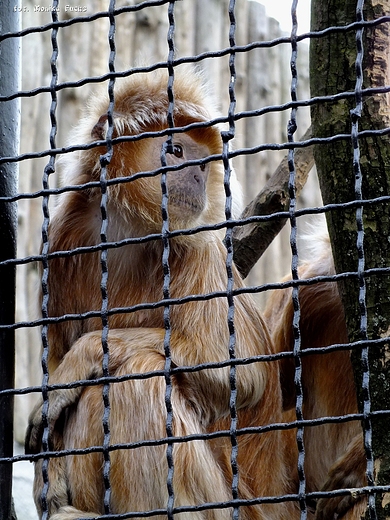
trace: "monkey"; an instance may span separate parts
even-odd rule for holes
[[[306,427],[304,432],[306,492],[366,486],[365,471],[366,467],[361,426],[357,421],[324,424]],[[302,366],[303,414],[306,420],[359,413],[349,349],[341,349],[320,354],[301,355]],[[317,283],[301,285],[298,291],[300,311],[299,327],[301,342],[301,350],[325,347],[336,344],[348,344],[348,338],[343,308],[336,281],[322,281]],[[294,346],[292,289],[275,289],[268,299],[264,313],[264,318],[269,327],[276,352],[291,352]],[[329,277],[335,274],[328,233],[322,232],[308,238],[311,249],[310,260],[305,260],[298,269],[298,278],[305,280],[321,276]],[[316,503],[316,520],[324,520],[343,516],[347,519],[359,519],[364,514],[365,500],[350,495],[334,497],[330,499],[322,498]],[[295,411],[296,395],[294,383],[294,359],[285,357],[280,362],[280,375],[283,399],[284,420],[289,423],[296,419]],[[298,489],[297,457],[298,453],[294,430],[290,430],[285,439],[291,448],[287,451],[290,455],[287,459],[292,479],[290,493]],[[287,277],[282,281],[288,281],[292,277]]]
[[[147,132],[169,131],[167,116],[167,72],[131,76],[115,85],[113,116],[113,138],[133,136],[137,138],[114,143],[113,154],[106,168],[108,187],[107,243],[132,239],[108,251],[108,300],[110,310],[108,321],[109,372],[110,376],[133,375],[135,379],[109,384],[111,444],[135,443],[131,449],[115,449],[110,452],[111,512],[117,514],[162,509],[159,519],[167,515],[167,443],[173,444],[173,472],[174,506],[191,508],[180,516],[194,520],[222,520],[232,517],[232,497],[256,500],[239,509],[244,520],[289,519],[298,509],[292,499],[258,504],[262,497],[284,496],[288,486],[282,431],[267,426],[282,419],[282,397],[277,363],[267,358],[274,352],[268,329],[252,297],[246,291],[235,265],[228,266],[224,232],[212,225],[226,221],[221,128],[210,123],[215,111],[209,102],[200,76],[192,72],[175,70],[173,114],[175,129],[202,122],[208,125],[174,134],[166,153],[169,229],[178,233],[169,238],[170,301],[182,303],[169,305],[170,354],[167,358],[163,300],[161,151],[167,135],[150,137]],[[96,251],[49,258],[48,316],[78,315],[82,318],[48,324],[50,385],[102,377],[102,343],[100,253]],[[98,144],[64,159],[66,184],[83,187],[62,194],[48,231],[50,253],[100,244],[100,189],[87,183],[100,181],[101,172],[100,158],[106,152],[104,140],[108,125],[106,96],[94,98],[72,141]],[[104,513],[103,456],[101,452],[52,458],[48,465],[50,483],[46,496],[49,519],[60,520],[94,517]],[[50,391],[48,416],[53,449],[75,449],[102,445],[104,439],[102,387],[94,386]],[[42,402],[31,413],[26,439],[26,453],[40,453],[42,433]],[[42,462],[35,466],[34,500],[42,516]],[[166,374],[171,382],[172,426],[173,440],[167,438]],[[264,427],[266,431],[249,431],[233,436],[236,411],[238,428]],[[228,269],[234,280],[233,306],[228,304]],[[193,370],[199,364],[224,362],[224,366]],[[174,441],[183,434],[202,437],[186,442]],[[209,228],[196,233],[179,232],[204,225]],[[201,435],[221,431],[227,433],[206,440]],[[231,457],[237,443],[237,475]],[[136,446],[151,440],[162,440],[153,446]],[[254,363],[243,361],[261,355]],[[92,310],[97,314],[92,317],[83,314]],[[147,372],[145,380],[136,376]],[[234,311],[234,330],[230,320]]]
[[[109,242],[161,232],[161,183],[145,176],[125,183],[112,184],[108,188],[109,197],[107,210],[109,217],[107,236]],[[48,304],[48,314],[53,317],[71,313],[81,314],[90,311],[99,311],[101,304],[100,282],[95,274],[101,270],[99,252],[49,259],[48,286],[51,292]],[[170,229],[221,222],[225,219],[224,204],[220,204],[225,192],[217,191],[215,177],[208,172],[217,168],[216,163],[206,163],[191,167],[188,175],[184,169],[168,172]],[[136,244],[108,251],[108,268],[111,272],[108,282],[108,297],[113,307],[159,300],[161,295],[153,297],[157,269],[161,269],[160,249],[148,245]],[[161,80],[155,82],[146,73],[117,84],[113,137],[133,136],[146,131],[156,132],[160,129],[168,129],[166,121],[167,101],[166,87]],[[100,190],[88,189],[68,192],[62,195],[51,219],[49,233],[50,251],[67,251],[79,246],[92,246],[100,243]],[[167,137],[154,137],[115,145],[114,155],[108,169],[108,178],[128,177],[135,173],[152,171],[161,167],[161,147]],[[196,122],[205,124],[216,109],[211,103],[209,115],[204,104],[205,90],[191,74],[187,80],[182,73],[177,79],[175,98],[175,124],[179,127]],[[221,153],[219,130],[215,126],[207,129],[197,129],[178,135],[171,154],[167,156],[172,165],[195,159],[203,159],[212,153]],[[101,327],[100,317],[50,324],[47,340],[51,346],[48,356],[49,371],[55,369],[72,344],[84,333]],[[105,152],[104,146],[65,155],[60,164],[65,185],[78,185],[90,182],[100,182],[100,154]],[[71,143],[88,143],[105,139],[108,103],[105,97],[97,96],[90,101],[89,114],[85,116],[71,138]],[[132,326],[160,326],[162,310],[117,314],[110,318],[112,329]],[[232,174],[233,194],[233,215],[237,216],[241,204],[242,192],[233,170]],[[125,262],[121,269],[110,268],[110,264],[121,265],[129,252],[139,257],[132,262]],[[151,282],[139,288],[139,275],[150,278]],[[139,259],[143,266],[140,273],[134,271],[133,266]],[[189,212],[194,216],[187,224],[180,218]],[[94,265],[96,271],[86,273],[85,265]],[[195,237],[188,237],[186,243],[202,239]],[[210,176],[206,198],[205,181]],[[129,283],[134,290],[129,294]],[[123,279],[129,282],[123,287]],[[195,211],[204,206],[204,211]]]

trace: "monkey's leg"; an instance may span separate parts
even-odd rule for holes
[[[167,442],[161,441],[154,445],[141,446],[132,444],[129,448],[112,450],[110,454],[111,509],[113,513],[124,513],[130,511],[162,510],[161,519],[166,517],[168,497],[167,485],[169,470],[167,459]],[[110,384],[110,418],[111,444],[139,443],[167,438],[166,384],[163,376],[156,376],[145,379]],[[222,472],[211,449],[205,440],[175,442],[173,446],[173,477],[174,507],[185,506],[198,506],[207,503],[230,501],[231,496]],[[67,506],[59,509],[52,520],[70,520],[74,518],[96,516],[92,511],[103,513],[104,488],[102,471],[103,457],[101,453],[92,453],[85,455],[74,455],[65,457],[65,469],[68,495],[74,509]],[[64,445],[66,449],[85,448],[89,446],[101,446],[103,441],[102,419],[103,415],[102,387],[91,387],[84,390],[77,405],[69,410],[69,417],[64,429]],[[172,378],[173,433],[175,437],[203,433],[204,429],[192,407],[188,405],[176,380]],[[155,350],[128,345],[126,359],[113,375],[159,371],[164,369],[165,357]],[[181,513],[180,517],[196,520],[226,520],[231,517],[231,510],[227,508],[211,508],[210,510]],[[55,488],[61,489],[56,482]]]

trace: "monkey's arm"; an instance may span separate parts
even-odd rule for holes
[[[50,385],[65,384],[77,381],[91,380],[102,376],[103,350],[102,346],[101,331],[96,331],[84,335],[76,342],[64,357],[57,369],[51,374],[49,381]],[[112,374],[125,361],[127,356],[132,354],[131,344],[136,349],[143,348],[147,337],[147,347],[162,350],[164,331],[160,329],[135,329],[118,329],[110,331],[108,340],[110,349],[109,360],[109,369]],[[47,414],[47,420],[52,434],[55,424],[64,410],[73,404],[77,402],[83,390],[83,386],[67,389],[56,389],[49,392],[49,408]],[[30,415],[25,441],[25,453],[38,453],[40,449],[43,428],[42,419],[42,409],[43,403],[42,398],[34,408]]]
[[[194,413],[201,415],[203,423],[208,423],[224,415],[229,411],[228,407],[230,391],[229,367],[196,371],[195,373],[185,372],[174,375],[172,381],[193,405]],[[58,367],[50,376],[49,383],[53,385],[63,385],[77,381],[92,380],[102,376],[103,351],[100,330],[83,335],[67,353]],[[109,373],[112,375],[133,356],[147,359],[151,351],[160,353],[164,358],[164,330],[148,328],[111,329],[108,337],[109,349]],[[239,398],[237,402],[238,407],[253,406],[261,397],[264,384],[262,371],[258,368],[254,369],[240,366],[238,377]],[[64,410],[78,401],[84,387],[78,386],[70,389],[57,389],[50,391],[47,419],[51,432],[50,440],[55,429],[55,425]],[[178,333],[173,333],[171,337],[171,349],[173,366],[191,366],[202,362],[206,356],[205,352],[197,359],[193,358],[197,347],[192,341]],[[31,413],[25,441],[26,453],[39,453],[43,429],[42,414],[42,399]],[[144,372],[138,368],[136,372]]]

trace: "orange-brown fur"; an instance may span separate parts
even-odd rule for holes
[[[108,296],[111,308],[161,300],[162,294],[161,241],[112,248],[108,254]],[[112,241],[162,232],[160,175],[152,177],[143,177],[131,182],[109,186],[107,240]],[[101,309],[100,271],[100,253],[96,252],[49,260],[49,317]],[[157,72],[152,76],[147,74],[131,77],[117,85],[114,118],[114,137],[130,135],[167,128],[167,97],[166,88],[167,76]],[[101,191],[97,188],[65,193],[61,198],[51,221],[49,233],[50,251],[62,251],[100,243],[100,207]],[[165,138],[158,137],[115,145],[113,157],[107,171],[107,179],[126,177],[138,172],[147,172],[161,167],[160,150]],[[175,126],[208,121],[211,116],[204,104],[205,91],[200,88],[199,78],[193,75],[181,75],[175,83]],[[184,220],[170,216],[170,229],[177,229],[225,221],[222,163],[209,163],[212,171],[207,186],[208,205],[201,214],[190,219],[183,207]],[[49,368],[54,369],[74,342],[84,333],[102,327],[100,318],[68,321],[49,326]],[[80,184],[99,180],[101,171],[99,157],[106,151],[104,146],[87,151],[82,151],[64,157],[65,184]],[[172,253],[172,261],[180,264],[181,251],[194,242],[194,269],[188,269],[188,287],[202,283],[198,275],[199,266],[208,265],[208,250],[196,245],[208,240],[215,240],[212,233],[175,240],[176,256]],[[110,318],[110,328],[117,328],[138,326],[147,327],[162,326],[162,309],[117,314]],[[87,117],[82,121],[72,143],[94,142],[90,135],[99,118],[106,113],[108,106],[105,95],[94,99]],[[187,134],[203,147],[207,145],[207,155],[221,153],[222,149],[219,128],[214,126],[204,131],[194,130]],[[188,293],[187,284],[182,288],[182,280],[174,276],[171,288],[172,298]],[[182,307],[172,307],[173,316],[182,314]],[[152,148],[155,157],[149,156]],[[204,289],[200,285],[199,294]]]
[[[170,319],[172,331],[170,344],[173,367],[229,360],[228,304],[225,296],[170,306]],[[228,436],[210,441],[201,440],[174,444],[175,506],[231,500],[231,442]],[[229,367],[172,375],[173,428],[175,435],[203,433],[230,428],[230,382]],[[167,482],[166,445],[111,452],[111,507],[113,514],[167,507]],[[221,231],[205,231],[197,234],[170,239],[169,263],[171,276],[170,293],[172,298],[227,290],[226,252]],[[161,308],[116,314],[109,317],[110,375],[162,370],[165,364],[163,312]],[[160,375],[141,381],[124,382],[110,386],[111,419],[111,443],[166,437],[165,381]],[[52,484],[47,495],[52,520],[69,520],[103,513],[102,454],[52,459],[48,465]],[[162,300],[162,244],[160,239],[113,249],[108,252],[108,297],[110,308]],[[49,326],[50,357],[50,384],[102,375],[101,319],[79,320]],[[160,175],[120,184],[109,189],[108,214],[108,241],[162,232]],[[242,498],[282,495],[287,489],[281,432],[275,432],[242,435],[238,437],[239,491]],[[50,260],[49,291],[49,314],[80,313],[101,308],[99,252]],[[167,97],[166,93],[167,75],[154,72],[151,76],[128,78],[116,91],[114,112],[115,136],[166,128]],[[63,434],[55,429],[52,433],[54,445],[68,448],[101,445],[103,441],[101,387],[51,392],[49,419],[53,428],[63,409],[68,408]],[[238,428],[264,425],[281,420],[282,407],[278,366],[273,362],[259,362],[237,367]],[[49,233],[51,252],[100,243],[100,193],[97,188],[64,194],[51,223]],[[177,229],[225,220],[224,171],[220,160],[207,165],[206,206],[198,211],[182,203],[169,205],[170,229]],[[238,358],[272,353],[272,346],[267,329],[250,295],[242,294],[234,298],[236,354]],[[111,179],[157,168],[163,138],[116,145],[106,176]],[[209,120],[212,115],[204,102],[205,92],[195,74],[176,75],[175,84],[175,126]],[[66,181],[76,185],[100,178],[99,156],[105,149],[101,148],[78,153],[69,163]],[[241,508],[242,518],[289,520],[295,508],[292,502]],[[188,134],[200,156],[222,152],[220,130],[215,126]],[[105,122],[106,101],[99,97],[81,127],[80,142],[90,142],[89,134],[99,137]],[[39,450],[42,411],[39,406],[32,414],[26,442],[29,450]],[[180,514],[184,518],[217,520],[231,517],[231,507]],[[42,486],[41,465],[36,464],[35,498],[39,510]],[[244,286],[233,265],[235,288]],[[177,173],[168,174],[168,184],[177,182]],[[185,167],[183,176],[190,175],[190,167]]]
[[[347,488],[365,485],[365,464],[361,426],[357,421],[341,422],[306,427],[304,433],[306,491],[310,492],[326,489]],[[324,354],[302,355],[303,416],[306,420],[357,413],[357,399],[349,350],[338,350]],[[301,350],[312,349],[348,343],[344,314],[336,282],[320,282],[316,284],[300,286],[299,290]],[[275,290],[271,295],[265,311],[265,320],[269,325],[276,352],[289,352],[294,349],[292,289]],[[328,239],[321,238],[323,251],[318,251],[299,268],[299,278],[304,279],[335,274]],[[285,422],[296,420],[295,408],[294,363],[293,358],[285,358],[280,363]],[[348,499],[338,497],[331,500],[323,499],[318,502],[316,518],[333,519],[335,514],[341,516],[353,505],[354,501],[349,495]],[[293,476],[290,492],[296,492],[298,488],[297,457],[297,447],[294,429],[286,434],[286,442],[290,445],[288,458],[289,472]],[[361,503],[348,513],[348,518],[358,519],[364,508]]]

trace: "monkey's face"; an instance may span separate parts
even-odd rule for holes
[[[182,169],[175,171],[171,171],[167,173],[167,181],[169,208],[169,213],[173,218],[182,219],[184,214],[186,218],[198,217],[204,210],[207,202],[206,187],[210,168],[209,164],[189,164]],[[176,136],[173,142],[171,153],[166,153],[166,157],[167,165],[179,166],[188,162],[198,160],[207,156],[209,152],[206,146],[197,143],[190,137],[184,134]]]
[[[173,139],[173,144],[165,154],[165,159],[167,166],[174,166],[175,170],[167,172],[165,179],[168,196],[168,211],[171,230],[193,226],[209,219],[201,218],[210,205],[209,194],[210,177],[214,178],[210,183],[215,183],[217,177],[223,190],[223,177],[215,163],[193,163],[209,156],[210,152],[206,145],[198,142],[186,134],[176,134]],[[131,211],[133,217],[144,219],[146,228],[151,229],[151,223],[156,228],[152,231],[161,230],[162,219],[161,214],[162,195],[163,191],[161,174],[138,178],[121,186],[121,204],[126,204]],[[124,144],[114,157],[113,165],[121,163],[121,174],[136,174],[161,169],[162,150],[166,142],[166,137],[148,138],[138,142]],[[132,172],[122,170],[125,165],[132,165]]]

